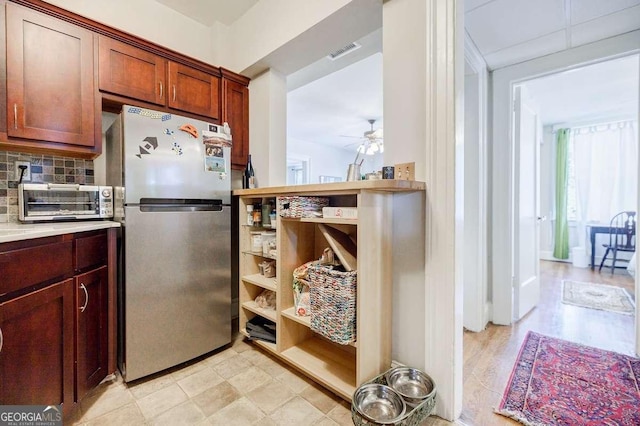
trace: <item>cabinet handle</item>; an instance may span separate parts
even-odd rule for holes
[[[176,86],[174,83],[173,88],[173,100],[175,103],[176,99]]]
[[[85,293],[85,300],[84,307],[83,305],[80,309],[80,312],[84,312],[88,304],[89,298],[88,292],[84,283],[81,283],[80,287]]]
[[[14,103],[14,129],[18,129],[18,122],[17,124],[18,116],[18,110],[17,105],[18,104]]]
[[[2,350],[4,341],[3,334],[1,328],[0,329],[0,353]]]
[[[162,82],[158,83],[160,84],[160,92],[159,97],[162,98],[163,96],[163,84]]]

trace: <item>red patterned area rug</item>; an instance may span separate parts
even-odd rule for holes
[[[538,426],[547,425],[640,425],[640,359],[581,345],[531,332],[526,335],[501,402],[496,412],[502,415],[512,418],[526,425]]]

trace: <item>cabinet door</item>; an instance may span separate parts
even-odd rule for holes
[[[160,105],[165,105],[166,93],[165,81],[166,71],[166,59],[118,41],[105,37],[99,36],[99,90],[108,92]]]
[[[108,282],[107,267],[105,266],[75,277],[77,312],[77,352],[76,356],[77,368],[77,392],[76,397],[78,401],[91,389],[99,384],[107,374],[108,336],[108,328],[107,324],[108,316]]]
[[[6,20],[7,44],[7,131],[9,136],[84,146],[95,146],[95,119],[93,49],[93,34],[86,30],[48,16],[8,3]]]
[[[212,118],[216,120],[220,119],[220,78],[216,76],[176,63],[170,61],[168,66],[170,90],[168,101],[168,106],[172,108]]]
[[[231,80],[223,79],[222,101],[222,122],[227,122],[231,128],[233,140],[231,155],[232,168],[243,169],[249,153],[249,92],[247,87],[241,84]]]
[[[73,404],[74,352],[74,311],[73,280],[69,279],[0,304],[0,402],[5,405],[43,404],[48,405],[64,404],[64,412],[68,413]]]

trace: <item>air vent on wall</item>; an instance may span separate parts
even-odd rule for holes
[[[335,60],[347,54],[356,50],[361,47],[361,45],[355,42],[353,42],[335,51],[330,53],[327,57],[332,60]]]

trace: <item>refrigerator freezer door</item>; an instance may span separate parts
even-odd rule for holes
[[[216,154],[223,153],[224,162],[216,163],[224,172],[206,171],[207,151],[203,139],[210,126],[218,125],[180,116],[125,105],[122,112],[123,126],[122,133],[124,141],[124,172],[125,204],[138,204],[142,198],[222,199],[224,204],[230,204],[230,147],[215,151]],[[213,159],[213,150],[209,151],[209,160]]]
[[[124,229],[125,250],[124,315],[125,324],[124,351],[124,380],[130,381],[176,365],[204,354],[230,342],[231,336],[230,313],[230,207],[223,207],[221,211],[201,211],[179,212],[165,211],[142,212],[139,207],[125,207],[126,225]]]

